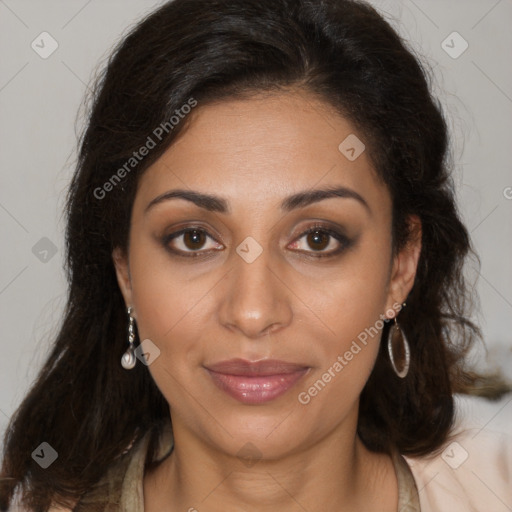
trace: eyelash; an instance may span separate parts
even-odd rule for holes
[[[303,232],[300,236],[295,239],[294,243],[311,233],[318,231],[336,240],[340,243],[340,247],[327,253],[323,252],[309,251],[298,251],[301,253],[305,253],[316,259],[332,257],[336,256],[343,252],[354,243],[344,235],[322,224],[315,224]],[[173,255],[180,257],[191,258],[207,256],[206,255],[218,249],[213,249],[205,251],[184,251],[173,249],[169,246],[170,242],[176,238],[189,232],[195,231],[206,234],[210,238],[216,241],[206,230],[198,226],[190,226],[170,234],[163,237],[162,242],[163,246]]]

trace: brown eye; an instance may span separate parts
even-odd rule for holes
[[[320,230],[316,230],[307,234],[307,241],[310,247],[315,250],[322,250],[326,248],[329,244],[330,235]]]
[[[212,250],[217,250],[222,249],[222,245],[217,243],[215,239],[204,230],[197,228],[186,228],[179,231],[163,237],[162,242],[163,246],[173,253],[182,256],[199,256],[204,255]],[[207,246],[208,243],[208,239],[216,243],[210,243],[210,247]]]
[[[335,256],[352,246],[353,241],[343,234],[329,227],[320,225],[314,225],[305,232],[291,244],[291,249],[299,249],[299,251],[315,258]]]
[[[185,246],[189,249],[194,250],[200,249],[204,244],[206,240],[206,236],[203,232],[196,230],[191,230],[183,233],[183,242]]]

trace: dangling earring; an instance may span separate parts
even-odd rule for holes
[[[134,318],[130,315],[133,310],[131,306],[127,308],[127,312],[129,316],[128,337],[129,347],[123,355],[121,359],[121,363],[124,369],[133,369],[136,364],[136,359],[134,345],[135,336],[134,329]]]
[[[395,323],[389,329],[387,342],[390,361],[393,368],[398,377],[405,378],[408,374],[410,363],[410,348],[406,337],[403,331],[398,324],[395,316],[394,321]],[[395,355],[397,351],[401,362],[401,369],[398,368],[395,362]]]

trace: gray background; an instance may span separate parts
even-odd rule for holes
[[[75,160],[76,138],[84,120],[77,113],[91,79],[112,46],[133,23],[162,2],[125,0],[44,0],[0,0],[0,163],[0,227],[2,262],[0,273],[1,356],[0,361],[0,434],[34,378],[56,333],[64,305],[66,286],[63,270],[64,228],[62,213],[65,193]],[[508,0],[390,0],[373,2],[411,44],[419,55],[429,60],[435,75],[434,93],[442,99],[453,135],[455,172],[460,208],[482,262],[480,273],[471,264],[467,270],[481,298],[481,311],[474,317],[482,326],[488,349],[487,357],[482,351],[475,353],[475,360],[485,367],[500,366],[512,380],[511,326],[512,306],[512,180],[511,165],[512,101],[512,71],[510,65],[512,42],[512,2]],[[47,31],[58,43],[58,49],[45,60],[31,48],[31,43],[42,45],[40,33]],[[461,39],[451,35],[456,30],[469,45],[465,52],[453,58],[463,48]],[[484,419],[490,421],[499,413],[485,408]],[[511,403],[508,399],[499,412],[502,419],[504,409],[511,415]]]

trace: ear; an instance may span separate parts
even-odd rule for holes
[[[129,268],[128,256],[118,246],[112,252],[112,256],[119,286],[127,307],[133,305],[132,297],[131,278]]]
[[[387,309],[394,310],[393,305],[397,303],[401,305],[406,299],[413,286],[416,274],[419,259],[421,251],[422,230],[421,221],[417,215],[411,215],[408,219],[410,234],[410,238],[403,248],[394,256],[389,286]]]

